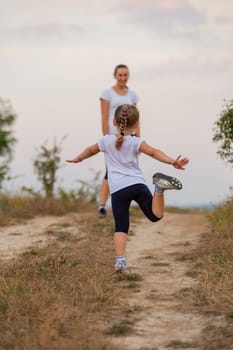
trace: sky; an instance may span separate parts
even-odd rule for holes
[[[58,185],[68,190],[78,188],[80,180],[92,183],[95,173],[104,174],[105,168],[104,157],[102,153],[79,164],[66,164],[65,160],[75,156],[86,147],[96,142],[101,135],[100,93],[106,88],[114,85],[113,70],[116,65],[122,63],[128,65],[130,72],[129,87],[135,91],[140,99],[138,105],[141,121],[141,136],[151,145],[162,150],[174,158],[181,154],[189,158],[190,162],[185,171],[180,171],[140,154],[140,164],[148,186],[152,190],[152,175],[158,170],[177,177],[183,182],[183,190],[166,192],[166,204],[181,206],[216,205],[228,197],[233,183],[232,168],[217,156],[218,145],[212,142],[214,124],[223,108],[225,100],[233,99],[233,0],[101,0],[97,1],[83,0],[49,0],[45,1],[29,0],[0,0],[0,97],[10,101],[17,115],[14,131],[17,142],[11,167],[11,174],[16,178],[6,185],[6,189],[16,191],[23,186],[41,189],[33,168],[33,161],[40,146],[45,143],[49,147],[66,136],[62,144],[62,167],[58,173]]]

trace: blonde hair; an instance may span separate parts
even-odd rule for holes
[[[116,124],[120,132],[120,134],[117,138],[116,143],[116,147],[119,151],[125,139],[124,138],[124,134],[125,130],[132,129],[139,119],[139,112],[137,108],[135,106],[127,104],[126,104],[118,106],[115,112],[115,118]]]

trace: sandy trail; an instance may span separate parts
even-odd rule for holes
[[[67,221],[67,217],[55,217],[50,216],[46,217],[37,217],[33,219],[28,221],[25,224],[9,226],[0,228],[0,255],[1,259],[7,259],[12,258],[30,248],[35,247],[40,247],[44,246],[56,238],[59,232],[64,231],[64,227]],[[75,234],[78,229],[76,224],[75,226],[66,227],[65,230],[70,233]]]

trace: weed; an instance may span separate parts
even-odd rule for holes
[[[134,289],[137,288],[138,290],[139,286],[136,282],[130,282],[126,287],[130,289]]]
[[[198,275],[197,271],[195,270],[190,270],[186,272],[185,275],[192,278],[196,278]]]
[[[232,325],[229,325],[218,327],[214,325],[207,325],[203,330],[203,349],[208,350],[214,350],[225,349],[229,350],[232,349],[232,345],[233,333]]]
[[[172,341],[168,344],[165,346],[168,348],[179,349],[196,348],[200,346],[197,343],[184,341],[174,340]]]
[[[112,325],[106,333],[106,334],[115,336],[119,336],[126,335],[132,333],[133,329],[133,322],[126,319],[125,319]]]
[[[155,262],[150,265],[152,266],[159,267],[163,267],[170,266],[170,264],[165,262],[161,262],[157,261],[159,262]]]
[[[135,282],[142,281],[142,276],[136,273],[132,273],[128,272],[129,273],[122,273],[116,274],[116,280],[118,281],[122,281]]]
[[[233,311],[230,311],[226,313],[226,319],[229,323],[233,323]]]

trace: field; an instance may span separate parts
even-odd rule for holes
[[[96,204],[78,202],[74,207],[70,203],[65,207],[71,209],[66,212],[59,202],[31,203],[25,211],[25,200],[19,199],[13,201],[5,198],[1,210],[0,246],[1,254],[0,295],[0,349],[38,349],[121,350],[128,349],[137,350],[168,349],[229,350],[233,349],[233,219],[232,200],[211,212],[171,210],[167,209],[164,219],[154,225],[146,220],[136,208],[131,209],[131,229],[128,239],[127,255],[128,259],[128,272],[124,275],[115,274],[113,270],[114,257],[112,233],[114,228],[111,212],[105,220],[99,220],[96,216]],[[6,206],[8,215],[4,215]]]

